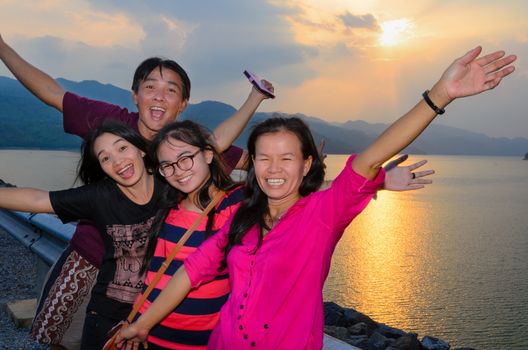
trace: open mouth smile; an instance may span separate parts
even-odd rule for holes
[[[269,185],[274,186],[279,186],[284,184],[285,183],[285,179],[284,179],[268,178],[270,179],[266,179],[266,181]]]
[[[130,178],[134,173],[134,169],[132,164],[129,164],[127,165],[117,172],[118,175],[123,178],[126,179]]]
[[[188,182],[192,177],[192,175],[189,175],[187,176],[177,180],[178,183],[180,184],[184,184]]]
[[[161,119],[166,111],[167,110],[163,108],[158,106],[153,106],[149,108],[149,109],[153,118],[156,119]]]

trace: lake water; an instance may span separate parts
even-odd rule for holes
[[[449,341],[452,346],[469,346],[479,349],[527,349],[528,304],[528,162],[512,157],[428,156],[430,168],[435,169],[434,184],[419,191],[400,193],[381,191],[378,197],[347,229],[334,254],[331,272],[324,290],[325,300],[332,300],[343,306],[353,307],[378,321],[423,335],[432,335]],[[0,178],[18,185],[56,189],[69,187],[75,178],[76,153],[57,151],[0,150]],[[347,156],[328,156],[328,178],[335,177],[345,162]],[[422,158],[411,157],[411,162]]]

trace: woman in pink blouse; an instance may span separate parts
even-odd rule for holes
[[[323,322],[322,289],[329,270],[333,251],[345,228],[366,206],[384,179],[383,163],[411,143],[444,108],[456,98],[473,95],[496,87],[503,78],[514,71],[515,55],[504,57],[504,52],[500,51],[478,58],[482,48],[477,47],[452,63],[431,90],[423,93],[423,98],[406,114],[389,127],[376,141],[360,154],[351,156],[344,169],[327,190],[316,192],[324,178],[324,167],[308,127],[299,119],[272,118],[261,123],[253,131],[248,141],[250,160],[246,189],[248,196],[233,217],[219,232],[203,243],[195,253],[190,255],[149,309],[137,321],[121,332],[120,339],[131,339],[126,348],[137,348],[152,327],[181,301],[191,289],[213,279],[227,266],[232,290],[231,295],[221,311],[220,320],[209,340],[208,349],[321,349],[323,342]]]

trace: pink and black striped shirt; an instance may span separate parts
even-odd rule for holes
[[[205,349],[211,333],[218,322],[221,308],[227,300],[230,290],[227,271],[209,282],[191,290],[187,297],[162,321],[151,330],[148,339],[149,343],[169,349],[192,350]],[[146,277],[144,290],[147,288],[162,263],[184,233],[194,222],[200,213],[187,210],[181,206],[170,211],[159,234],[154,255]],[[144,312],[161,292],[176,271],[183,263],[187,256],[196,250],[206,239],[205,233],[207,220],[203,220],[186,243],[180,250],[140,310],[140,314]],[[221,228],[231,215],[236,211],[244,197],[243,187],[238,187],[225,195],[215,209],[213,232]]]

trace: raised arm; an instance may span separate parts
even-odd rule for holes
[[[516,56],[512,55],[504,57],[505,53],[500,51],[478,58],[481,51],[480,45],[454,61],[443,74],[439,80],[428,93],[428,96],[437,109],[435,110],[423,99],[408,112],[394,123],[365,150],[355,158],[351,167],[358,173],[369,179],[373,179],[384,162],[396,154],[413,141],[431,122],[437,115],[436,111],[444,108],[456,98],[474,95],[496,87],[504,77],[512,73],[514,68],[511,64],[516,60]]]
[[[240,135],[255,112],[263,100],[267,99],[268,97],[260,92],[255,88],[253,87],[248,97],[240,109],[227,119],[220,124],[213,132],[214,141],[219,152],[225,151],[236,139]],[[273,91],[273,85],[263,79],[263,82],[269,90]]]
[[[0,188],[0,208],[19,211],[38,213],[54,213],[50,200],[49,192],[32,188]]]
[[[0,34],[0,58],[7,67],[12,73],[28,90],[45,103],[55,108],[60,111],[62,111],[62,102],[65,91],[53,78],[24,60],[21,56],[5,43]]]

